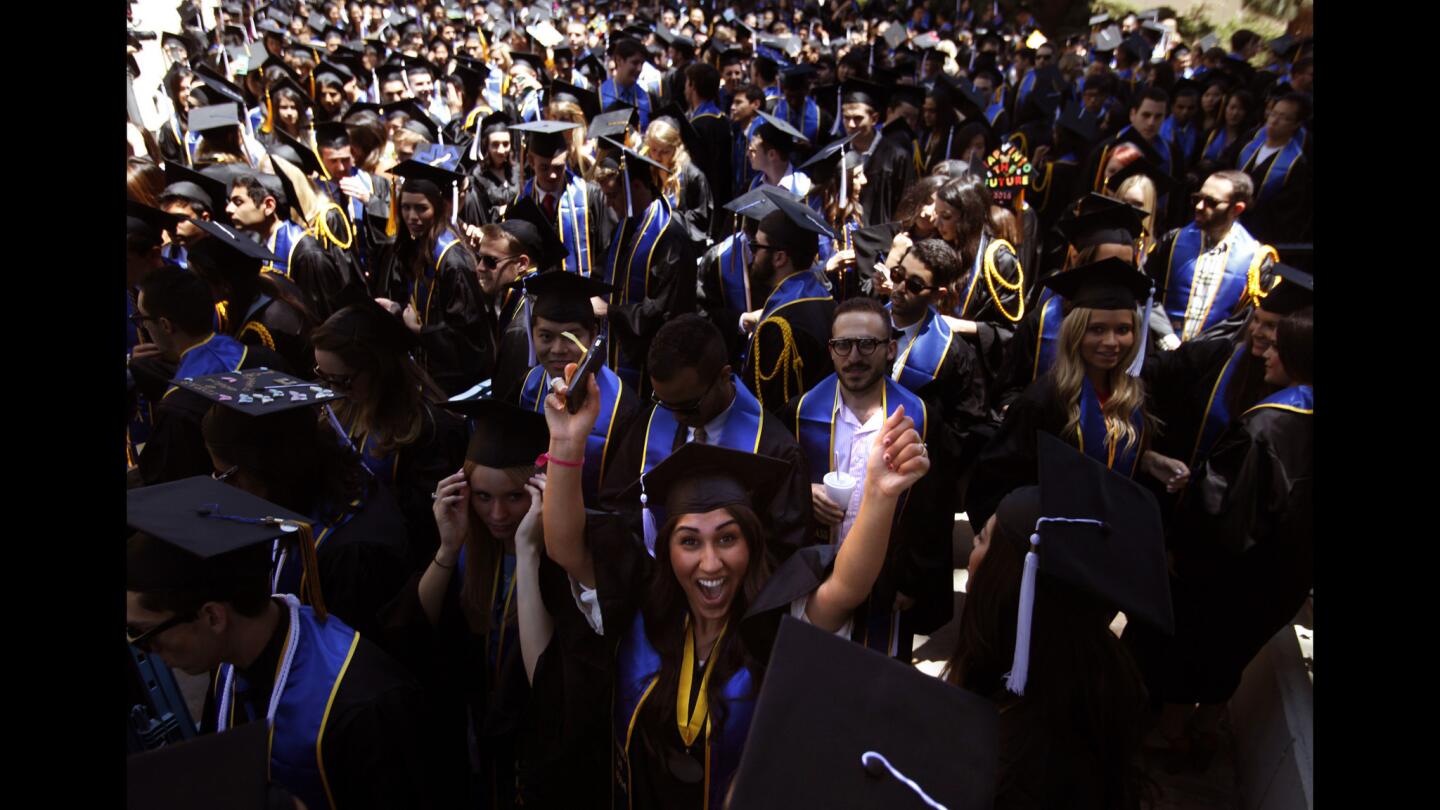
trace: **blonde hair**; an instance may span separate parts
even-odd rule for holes
[[[1133,188],[1138,187],[1144,200],[1142,207],[1148,212],[1143,223],[1146,237],[1154,236],[1154,225],[1158,196],[1154,182],[1142,173],[1126,178],[1112,194],[1115,199],[1124,200],[1126,192]]]
[[[648,140],[653,138],[673,150],[673,155],[668,175],[663,177],[657,176],[663,194],[679,198],[681,174],[690,163],[691,159],[683,143],[678,126],[663,118],[657,118],[650,123],[645,135],[646,146],[640,153],[649,158]]]
[[[1137,331],[1145,326],[1136,308],[1131,311],[1133,328],[1137,337],[1108,375],[1111,394],[1102,407],[1108,441],[1141,451],[1142,436],[1137,434],[1131,422],[1132,414],[1139,408],[1144,416],[1145,431],[1149,433],[1151,418],[1144,411],[1144,388],[1141,380],[1125,373],[1142,346]],[[1074,306],[1065,316],[1061,324],[1056,362],[1052,370],[1058,395],[1065,406],[1067,421],[1061,433],[1063,440],[1073,443],[1080,416],[1080,398],[1083,382],[1087,375],[1085,365],[1080,353],[1081,343],[1095,309]]]
[[[578,127],[567,132],[569,143],[567,151],[570,165],[576,168],[577,173],[588,179],[594,162],[593,157],[585,152],[584,148],[586,141],[587,124],[583,110],[576,104],[570,101],[556,100],[547,105],[544,117],[549,120],[576,123]]]

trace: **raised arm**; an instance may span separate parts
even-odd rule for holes
[[[831,573],[817,590],[807,605],[806,616],[811,623],[829,632],[837,631],[870,593],[885,561],[892,527],[892,521],[899,497],[929,471],[930,463],[921,439],[901,406],[886,421],[882,440],[873,445],[867,465],[863,497],[856,520],[841,547]]]
[[[547,466],[547,482],[542,513],[544,544],[547,555],[583,585],[590,588],[595,587],[593,560],[584,539],[586,521],[581,482],[586,440],[597,419],[601,395],[592,375],[587,381],[588,392],[583,407],[575,414],[570,414],[564,404],[569,385],[558,383],[555,391],[546,396],[544,410],[550,432],[549,456],[556,461]],[[566,380],[574,375],[576,363],[566,367]]]
[[[543,542],[539,536],[541,525],[541,509],[546,488],[546,475],[541,473],[529,479],[526,488],[531,497],[531,507],[516,531],[516,565],[515,576],[520,647],[527,677],[532,683],[538,659],[550,643],[554,628],[553,618],[546,609],[540,592],[539,571]]]

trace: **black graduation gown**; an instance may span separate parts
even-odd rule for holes
[[[395,240],[395,236],[387,233],[390,216],[391,196],[394,192],[393,182],[381,175],[359,172],[367,178],[373,191],[371,197],[363,206],[363,214],[360,221],[350,221],[354,234],[350,248],[344,252],[354,268],[358,268],[361,280],[366,283],[378,266],[380,258]],[[335,202],[349,214],[350,201],[347,195],[339,194]],[[404,227],[397,209],[395,226],[397,230]],[[331,226],[335,233],[342,233]]]
[[[276,351],[296,374],[308,378],[315,364],[309,334],[314,324],[313,314],[306,309],[305,295],[288,277],[275,273],[261,273],[254,289],[239,292],[227,303],[224,333],[249,346],[259,346]]]
[[[288,276],[305,294],[307,304],[318,321],[322,322],[345,305],[345,292],[353,286],[363,286],[363,278],[359,276],[351,259],[336,247],[333,253],[324,248],[316,238],[307,234],[294,247],[289,256]],[[329,212],[333,233],[343,233],[346,226],[337,220],[342,215],[333,209]]]
[[[969,474],[982,448],[994,429],[988,402],[987,375],[974,345],[957,334],[951,341],[934,380],[912,392],[926,401],[932,419],[939,418],[940,438],[931,445],[946,457],[948,474],[955,481],[964,481]],[[954,497],[948,489],[943,495],[947,502]],[[958,506],[950,512],[963,511]]]
[[[782,332],[777,328],[766,326],[758,341],[751,340],[751,350],[744,363],[741,378],[766,408],[780,409],[788,399],[812,388],[834,370],[829,356],[828,343],[835,304],[832,297],[821,300],[801,301],[784,307],[779,314],[789,323],[792,336],[802,364],[800,385],[798,391],[792,382],[787,383],[783,369],[770,380],[756,385],[756,367],[767,374],[774,368],[784,346]]]
[[[1059,436],[1067,420],[1065,410],[1055,390],[1053,376],[1046,374],[1028,386],[1011,404],[999,429],[982,450],[965,495],[966,512],[977,534],[994,513],[1000,501],[1014,489],[1038,482],[1038,455],[1036,434],[1041,431]]]
[[[1000,708],[998,741],[999,761],[994,809],[999,810],[1071,810],[1139,810],[1139,801],[1133,791],[1122,785],[1106,784],[1105,764],[1093,739],[1072,731],[1058,733],[1054,723],[1045,723],[1043,704],[1014,696],[1002,688],[991,696]]]
[[[524,300],[518,292],[507,290],[499,315],[487,306],[487,313],[496,337],[497,355],[495,370],[492,376],[492,397],[509,402],[518,402],[525,378],[530,368],[530,334],[523,314]]]
[[[1258,408],[1231,423],[1202,468],[1193,472],[1182,503],[1173,544],[1175,574],[1171,581],[1177,633],[1168,641],[1127,625],[1126,640],[1137,653],[1153,694],[1171,703],[1224,703],[1234,694],[1246,665],[1278,631],[1293,621],[1313,585],[1313,416],[1272,408]]]
[[[1064,213],[1081,195],[1077,188],[1081,167],[1072,160],[1047,160],[1043,174],[1038,178],[1027,197],[1027,201],[1035,206],[1038,212],[1041,232],[1048,234]]]
[[[440,807],[431,786],[440,773],[417,740],[424,740],[418,721],[423,711],[424,699],[416,681],[402,666],[362,634],[346,667],[339,689],[335,693],[320,745],[329,789],[338,810],[357,810],[402,807],[425,808]],[[289,624],[288,612],[282,604],[282,621],[258,660],[249,669],[239,672],[252,687],[249,693],[236,693],[236,701],[249,701],[251,715],[264,719]],[[218,705],[214,677],[205,700],[201,733],[215,732]],[[233,713],[237,724],[245,722],[247,713],[238,709]]]
[[[429,315],[419,335],[423,365],[448,397],[459,394],[492,375],[495,359],[495,347],[484,311],[485,302],[474,267],[473,258],[462,239],[445,252],[435,272],[433,293],[428,304]],[[415,259],[405,259],[397,249],[388,256],[386,268],[377,280],[377,294],[404,305],[411,301]],[[434,268],[434,258],[427,256],[419,260]]]
[[[1264,200],[1255,199],[1241,216],[1240,221],[1259,241],[1272,244],[1305,243],[1313,241],[1314,189],[1312,162],[1308,154],[1302,153],[1294,162],[1288,176],[1279,192]],[[1278,152],[1264,161],[1245,167],[1236,166],[1250,175],[1258,196],[1262,184],[1278,156]],[[1236,155],[1245,142],[1238,142],[1234,146]]]
[[[394,482],[388,486],[395,498],[408,529],[409,555],[413,569],[426,566],[440,545],[434,517],[432,496],[440,480],[458,471],[463,464],[469,436],[464,419],[432,403],[423,403],[425,417],[419,437],[411,444],[392,452],[389,458],[394,462]]]
[[[882,137],[877,133],[875,137],[879,140],[864,165],[866,183],[860,194],[860,201],[863,212],[862,225],[867,227],[892,221],[904,192],[917,180],[912,153],[893,140]]]
[[[514,201],[519,188],[518,181],[518,168],[512,163],[507,171],[498,175],[485,168],[483,163],[471,172],[470,195],[467,195],[467,201],[473,199],[483,210],[469,211],[470,217],[461,216],[473,224],[481,224],[501,221],[500,209],[504,208]]]
[[[690,120],[704,146],[704,154],[690,154],[692,161],[705,177],[717,209],[734,198],[734,169],[732,163],[730,123],[728,117],[718,118],[706,115]],[[730,223],[729,212],[719,211],[712,214],[708,234],[714,241],[720,241],[727,234]]]
[[[771,550],[777,559],[786,560],[794,550],[812,542],[809,528],[812,517],[812,509],[808,467],[802,450],[791,432],[769,410],[763,410],[758,453],[790,463],[790,470],[777,490],[784,494],[775,500],[767,516],[771,539]],[[641,457],[644,450],[646,429],[655,405],[651,405],[631,420],[619,440],[611,445],[612,455],[600,490],[600,503],[603,508],[631,515],[638,521],[638,504],[621,496],[639,478]],[[749,451],[749,447],[732,449]]]
[[[1094,148],[1084,162],[1081,174],[1081,184],[1077,191],[1077,195],[1092,191],[1101,191],[1104,164],[1117,146],[1123,143],[1129,143],[1139,148],[1145,157],[1172,177],[1183,179],[1184,175],[1178,146],[1169,142],[1170,161],[1166,161],[1153,144],[1144,140],[1132,127],[1126,126],[1114,135],[1103,141]],[[1165,230],[1174,223],[1183,221],[1188,200],[1180,189],[1169,194],[1164,208],[1156,211],[1156,231]]]
[[[715,214],[714,197],[707,177],[693,161],[686,164],[680,174],[678,200],[672,200],[672,207],[675,215],[680,217],[690,231],[690,239],[698,245],[704,245],[709,235]]]
[[[621,304],[610,303],[608,318],[613,345],[640,366],[639,395],[648,397],[650,387],[648,376],[644,371],[644,359],[648,354],[651,339],[663,324],[677,316],[695,311],[697,246],[686,228],[667,227],[655,245],[649,265],[648,297]],[[629,256],[631,243],[638,237],[642,219],[638,212],[614,238],[622,240],[618,256]],[[597,262],[604,264],[603,252]]]
[[[148,402],[157,403],[154,409],[155,419],[150,436],[140,454],[138,464],[142,481],[147,486],[211,473],[214,468],[201,431],[201,421],[214,402],[198,394],[178,387],[167,395],[176,367],[152,357],[130,362],[137,386]],[[277,354],[261,346],[249,346],[240,367],[244,369],[265,368],[284,372],[288,370],[284,360]]]
[[[403,585],[411,569],[405,521],[393,494],[386,488],[367,481],[365,497],[359,511],[320,542],[317,553],[323,597],[327,608],[367,638],[381,639],[379,616],[382,607],[391,600]],[[338,511],[332,508],[320,510],[328,520]]]
[[[697,310],[714,324],[726,341],[727,358],[732,366],[739,367],[746,344],[746,338],[739,330],[740,309],[727,302],[722,289],[722,279],[721,254],[727,234],[707,249],[702,257],[698,268],[697,291]],[[718,219],[729,220],[729,212]]]

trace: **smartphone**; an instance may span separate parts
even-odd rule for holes
[[[583,406],[588,389],[588,380],[605,360],[604,335],[597,337],[582,360],[570,381],[566,404],[569,413],[574,414]]]

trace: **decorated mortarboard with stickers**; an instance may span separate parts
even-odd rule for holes
[[[246,369],[196,377],[171,380],[174,384],[214,402],[246,415],[261,416],[324,403],[340,398],[339,394],[322,383],[306,381],[290,375],[266,369]]]
[[[1008,205],[1030,185],[1033,166],[1016,145],[1010,142],[1005,142],[985,158],[985,176],[986,186],[995,202],[1001,205]]]

